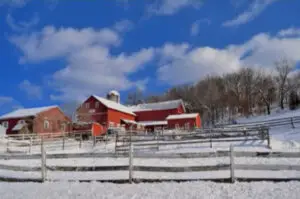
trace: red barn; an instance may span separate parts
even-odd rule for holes
[[[47,107],[43,107],[26,109],[20,109],[4,115],[0,117],[0,123],[7,129],[6,132],[7,135],[13,134],[34,133],[42,134],[43,133],[49,133],[56,134],[70,131],[69,130],[69,125],[71,121],[61,110],[58,106],[51,106]]]
[[[136,115],[136,121],[147,129],[151,130],[152,131],[157,127],[164,128],[162,127],[167,127],[167,122],[166,118],[170,115],[173,115],[185,113],[185,108],[184,104],[182,100],[174,100],[170,101],[160,102],[155,103],[141,104],[134,106],[130,107],[132,110]]]
[[[117,98],[112,100],[113,99],[107,99],[94,95],[90,97],[83,103],[81,105],[77,110],[76,115],[77,113],[77,121],[82,122],[96,122],[100,124],[105,127],[116,127],[120,126],[122,122],[130,121],[134,122],[135,120],[136,115],[131,111],[131,109],[119,103]]]
[[[195,128],[200,128],[201,126],[201,119],[199,114],[197,113],[192,113],[190,114],[170,115],[166,118],[168,123],[168,128],[172,129],[177,128],[191,129],[197,127]]]

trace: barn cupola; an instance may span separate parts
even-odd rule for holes
[[[117,91],[114,90],[110,91],[107,95],[107,99],[113,101],[117,103],[120,103],[120,93]]]

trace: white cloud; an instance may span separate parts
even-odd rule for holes
[[[112,54],[110,49],[114,46],[119,44],[121,40],[118,33],[110,29],[106,28],[99,30],[95,30],[91,28],[80,29],[68,28],[63,28],[57,29],[49,25],[41,31],[30,34],[24,34],[19,36],[15,36],[10,39],[12,43],[16,45],[23,53],[22,60],[28,62],[39,62],[49,60],[53,60],[62,59],[66,61],[67,65],[63,68],[55,72],[50,79],[49,84],[56,92],[50,96],[54,100],[80,100],[88,95],[95,94],[102,94],[111,89],[123,90],[134,86],[136,82],[140,84],[142,80],[131,81],[128,76],[142,68],[145,64],[153,59],[154,53],[154,49],[141,49],[140,51],[128,54],[123,53],[117,54]]]
[[[171,15],[175,13],[184,8],[188,7],[192,7],[197,8],[202,4],[202,0],[157,0],[157,1],[149,6],[148,7],[148,11],[150,14],[161,15]]]
[[[161,54],[163,61],[160,65],[158,72],[158,76],[160,80],[167,82],[170,84],[180,84],[194,82],[207,75],[214,73],[219,74],[239,69],[240,65],[241,65],[240,60],[236,57],[234,53],[226,50],[214,49],[209,47],[197,48],[192,49],[189,45],[185,44],[181,45],[168,44],[161,49]]]
[[[193,23],[190,30],[190,34],[191,36],[195,36],[199,34],[200,29],[200,25],[203,23],[205,23],[209,25],[211,22],[209,19],[201,19],[203,20],[198,20]]]
[[[28,1],[31,1],[29,0],[1,0],[0,2],[0,6],[4,6],[5,5],[13,7],[21,7],[25,6]]]
[[[27,21],[15,22],[15,20],[9,13],[6,18],[6,21],[8,25],[9,25],[12,30],[17,31],[26,31],[28,30],[39,23],[39,18],[36,13],[31,20]]]
[[[4,96],[0,96],[0,107],[5,104],[8,103],[12,102],[15,100],[11,97]]]
[[[106,46],[117,45],[120,43],[120,39],[117,33],[110,29],[106,28],[99,30],[95,30],[91,28],[80,29],[68,28],[60,28],[58,29],[52,26],[46,26],[42,31],[29,34],[17,35],[11,37],[10,41],[15,45],[23,52],[23,56],[20,60],[20,63],[29,62],[38,62],[58,58],[63,57],[75,52],[79,49],[85,48],[91,45],[101,45]]]
[[[127,32],[133,29],[134,27],[133,21],[132,23],[130,20],[124,19],[126,20],[122,20],[118,22],[114,25],[114,29],[119,32]]]
[[[278,33],[278,36],[283,37],[295,36],[299,36],[300,34],[300,28],[291,28],[283,30]]]
[[[289,59],[294,62],[300,62],[300,35],[292,37],[286,37],[272,36],[266,33],[262,33],[257,35],[256,35],[248,41],[243,44],[237,45],[230,45],[223,49],[218,49],[210,47],[197,47],[193,48],[187,44],[167,44],[159,50],[160,59],[159,68],[157,74],[159,79],[170,84],[178,84],[194,82],[209,74],[221,74],[237,70],[245,66],[263,68],[272,70],[274,67],[274,62],[280,59],[285,58]]]
[[[20,90],[24,91],[27,95],[29,98],[36,99],[41,99],[42,97],[42,88],[40,86],[33,84],[29,81],[27,80],[25,80],[19,84],[19,86]]]
[[[232,20],[226,21],[223,24],[223,26],[228,26],[226,27],[232,26],[236,26],[240,25],[245,24],[253,20],[258,16],[269,6],[273,3],[279,0],[254,0],[254,2],[250,5],[248,9],[242,13]]]

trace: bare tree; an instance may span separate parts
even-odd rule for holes
[[[295,65],[290,61],[286,59],[285,59],[275,62],[276,69],[277,73],[278,73],[276,77],[277,87],[279,99],[279,104],[282,110],[283,108],[284,110],[284,101],[287,96],[287,95],[290,90],[289,79],[289,75],[293,70],[295,67]]]
[[[258,100],[260,100],[256,103],[259,104],[261,100],[262,102],[265,106],[268,114],[271,114],[271,105],[274,101],[276,97],[276,92],[275,83],[271,75],[266,75],[266,74],[261,72],[257,72],[258,76],[258,80],[256,88],[258,96]]]
[[[125,102],[129,105],[135,105],[139,104],[143,102],[143,94],[142,90],[141,90],[138,88],[137,87],[134,91],[129,93],[127,98],[127,102]]]

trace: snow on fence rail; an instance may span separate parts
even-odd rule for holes
[[[210,147],[213,148],[213,143],[228,142],[253,141],[267,141],[268,148],[271,148],[271,144],[269,132],[269,129],[265,127],[258,127],[260,128],[242,129],[203,129],[199,132],[187,134],[162,135],[158,134],[150,136],[136,135],[117,135],[115,142],[115,152],[121,152],[128,151],[131,143],[134,143],[136,150],[141,149],[152,148],[156,148],[158,151],[160,146],[177,145],[182,145],[199,144],[210,143]]]
[[[273,128],[271,127],[284,126],[291,125],[292,128],[296,128],[296,124],[300,124],[300,117],[298,116],[294,117],[290,117],[277,119],[261,121],[262,122],[249,122],[234,124],[224,124],[216,125],[216,128],[221,127],[240,128],[240,127],[253,128],[262,127],[260,126],[266,127]]]
[[[272,177],[266,178],[240,177],[234,173],[238,170],[265,171],[300,171],[300,165],[268,164],[239,164],[235,163],[235,158],[242,157],[287,158],[300,158],[300,153],[294,152],[265,152],[235,151],[232,144],[229,151],[222,151],[197,153],[177,154],[173,153],[169,154],[148,154],[134,153],[134,145],[131,145],[131,150],[127,153],[122,154],[106,153],[56,154],[49,154],[47,155],[42,144],[41,150],[41,154],[21,156],[19,155],[10,156],[1,154],[0,159],[15,160],[23,159],[26,160],[31,159],[41,159],[41,166],[24,166],[0,164],[0,170],[18,172],[41,172],[40,178],[20,178],[5,176],[0,176],[0,180],[5,181],[25,182],[23,181],[43,182],[47,180],[51,181],[56,179],[47,176],[47,172],[72,172],[76,177],[76,173],[95,172],[117,172],[119,171],[128,172],[128,176],[127,180],[113,178],[104,180],[99,178],[99,181],[107,182],[146,182],[169,181],[209,180],[216,181],[224,181],[233,182],[237,181],[268,180],[277,181],[300,180],[300,178],[276,178]],[[211,165],[176,166],[157,166],[135,165],[133,160],[136,158],[141,159],[162,159],[166,158],[171,159],[176,158],[183,159],[208,158],[226,157],[230,157],[230,163]],[[108,157],[111,158],[120,158],[118,157],[128,158],[128,164],[118,165],[113,165],[75,166],[65,166],[51,165],[47,164],[47,160],[52,159],[57,159],[61,158],[65,159],[74,158],[87,158],[85,157],[100,158]],[[191,179],[181,178],[175,178],[171,177],[177,173],[212,172],[216,172],[217,171],[229,171],[229,175],[225,177],[204,178],[200,177]],[[135,172],[146,172],[148,176],[152,173],[162,173],[163,176],[168,173],[172,174],[169,178],[149,177],[142,177],[135,176]],[[79,181],[98,181],[97,179],[82,179]],[[68,179],[72,181],[74,179]]]

